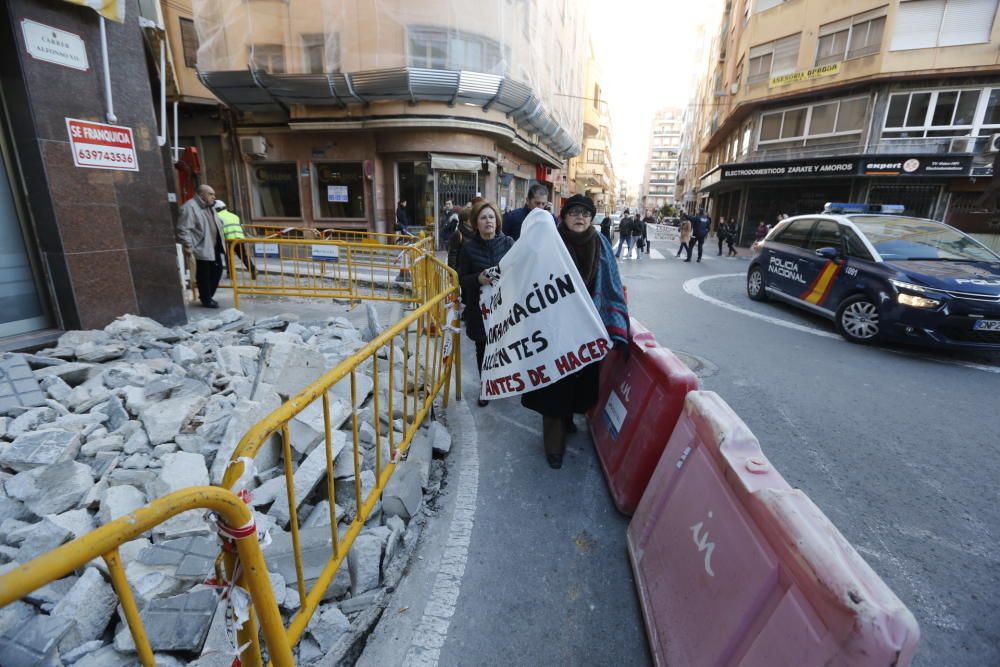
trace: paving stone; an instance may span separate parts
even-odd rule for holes
[[[73,663],[73,667],[134,667],[136,664],[135,654],[131,655],[117,651],[113,645],[108,644],[97,650],[79,659],[77,662]]]
[[[129,469],[143,470],[152,466],[153,460],[151,455],[146,453],[135,453],[124,459],[120,464],[122,468]]]
[[[242,376],[252,378],[256,376],[261,348],[250,345],[242,346],[227,346],[216,350],[216,359],[221,372],[229,376]]]
[[[73,540],[95,529],[97,526],[94,516],[86,509],[77,509],[58,514],[54,514],[48,515],[44,518],[50,520],[54,523],[68,530],[71,534]]]
[[[80,453],[85,456],[95,456],[101,452],[115,452],[122,451],[124,446],[125,440],[121,435],[110,435],[100,438],[90,438],[80,449]]]
[[[214,589],[204,588],[172,597],[155,599],[141,612],[142,621],[147,630],[151,647],[156,651],[200,651],[207,635],[218,605],[218,595]]]
[[[172,575],[180,579],[203,580],[210,575],[214,568],[214,562],[220,550],[218,542],[214,539],[196,536],[192,536],[172,540],[168,540],[143,550],[138,557],[138,562],[150,566],[173,567]]]
[[[49,514],[57,514],[76,507],[78,503],[92,486],[94,481],[90,467],[85,464],[74,461],[64,461],[52,465],[21,472],[5,482],[4,487],[8,495],[23,502],[31,512],[38,516]]]
[[[176,363],[182,366],[200,360],[201,355],[191,347],[183,344],[177,344],[172,347],[170,351],[170,358]]]
[[[325,422],[322,403],[322,399],[317,399],[308,405],[297,415],[292,419],[289,425],[289,433],[293,448],[301,454],[306,454],[323,441],[325,432]],[[351,410],[348,403],[335,398],[330,394],[330,427],[333,432],[339,429],[351,415]]]
[[[343,634],[349,630],[350,622],[340,609],[335,605],[322,605],[317,609],[306,628],[317,642],[323,654],[328,653]]]
[[[6,633],[9,628],[21,625],[37,614],[36,609],[25,601],[17,600],[0,609],[0,635]]]
[[[7,667],[34,667],[39,665],[54,666],[60,664],[58,656],[58,643],[73,628],[73,621],[62,618],[55,618],[45,615],[38,615],[31,618],[24,623],[12,626],[0,637],[0,665]]]
[[[302,527],[308,528],[322,526],[328,526],[332,523],[329,509],[330,505],[329,500],[322,499],[310,513],[307,519],[302,523]],[[338,505],[335,505],[335,510],[338,522],[345,516],[344,509]]]
[[[375,603],[382,592],[383,588],[377,588],[356,596],[352,596],[340,602],[339,606],[343,614],[356,614],[367,609],[374,603]]]
[[[194,486],[209,486],[209,479],[204,457],[199,455],[185,452],[177,452],[163,456],[163,467],[159,476],[150,486],[150,498],[158,498],[178,490]],[[209,532],[209,526],[203,521],[204,510],[189,510],[173,517],[155,528],[154,532],[172,538]]]
[[[61,600],[77,581],[78,577],[74,576],[69,576],[49,583],[27,594],[24,599],[34,605],[40,608],[52,608],[60,600]]]
[[[358,513],[355,496],[356,477],[352,476],[337,481],[335,492],[335,502],[344,508],[345,512],[352,517]],[[376,486],[375,474],[371,471],[363,471],[361,475],[361,502],[364,503],[367,497]],[[373,513],[377,511],[379,507],[378,502],[373,508]]]
[[[199,454],[203,451],[207,444],[206,439],[199,435],[180,434],[173,440],[180,449],[186,452]]]
[[[157,479],[157,473],[149,470],[132,470],[120,468],[116,468],[109,473],[108,478],[108,486],[116,486],[125,484],[146,490],[148,495],[149,486]]]
[[[203,396],[193,395],[188,395],[156,402],[142,409],[139,416],[146,430],[150,443],[154,446],[172,440],[202,408],[206,401]]]
[[[386,516],[396,516],[408,522],[415,516],[420,507],[423,497],[420,472],[417,466],[408,466],[405,461],[396,468],[394,473],[387,483],[382,495],[382,510]]]
[[[357,536],[348,554],[348,563],[351,582],[351,593],[353,597],[378,587],[380,582],[382,551],[386,536],[369,531],[365,531]]]
[[[4,416],[0,416],[0,438],[6,438],[7,432],[8,427],[12,420],[10,417]]]
[[[58,401],[64,401],[68,396],[72,389],[62,378],[54,375],[46,376],[39,379],[39,385],[51,399]]]
[[[330,526],[311,528],[302,528],[299,532],[302,558],[303,575],[307,591],[315,582],[333,553],[331,531]],[[272,543],[262,548],[269,570],[276,572],[284,578],[291,590],[297,589],[297,576],[290,532],[281,530],[272,531]],[[324,599],[343,596],[350,587],[350,578],[345,558],[324,596]],[[347,529],[343,524],[338,527],[338,536],[342,538]],[[287,609],[293,600],[286,599],[285,605]]]
[[[34,371],[35,377],[40,380],[45,377],[58,377],[71,387],[74,387],[83,383],[99,371],[99,366],[90,363],[76,362],[70,363],[38,369]]]
[[[354,406],[359,409],[364,403],[372,392],[375,383],[369,375],[362,373],[355,374],[355,399]],[[348,376],[336,383],[330,390],[331,396],[336,396],[349,405],[351,402],[351,390],[350,377]]]
[[[153,319],[130,314],[126,314],[117,318],[103,329],[105,333],[126,338],[135,336],[144,333],[159,339],[168,338],[175,338],[177,334]]]
[[[10,498],[0,493],[0,523],[9,519],[13,519],[22,520],[30,518],[31,514],[25,505],[21,502],[13,498]]]
[[[277,343],[264,355],[261,381],[272,385],[279,394],[286,398],[297,394],[320,377],[328,367],[325,360],[310,347],[294,343]]]
[[[61,651],[60,657],[64,664],[68,665],[72,665],[86,656],[96,652],[105,644],[102,640],[97,639],[85,642],[74,649],[66,652]]]
[[[126,577],[136,595],[143,601],[175,595],[184,592],[192,586],[191,581],[178,578],[172,574],[173,570],[172,566],[150,566],[142,564],[136,560],[143,551],[151,547],[151,543],[147,541],[142,545],[140,550],[132,552],[132,559],[125,565]]]
[[[108,430],[113,433],[130,421],[130,415],[125,409],[120,399],[116,396],[111,396],[105,404],[100,410],[108,416],[107,425]]]
[[[57,547],[71,539],[71,532],[67,529],[44,517],[42,521],[32,524],[31,529],[21,543],[15,560],[21,563],[25,563]]]
[[[50,407],[45,406],[27,410],[18,415],[8,424],[6,437],[12,439],[39,429],[43,423],[50,422],[57,417],[56,412]]]
[[[146,496],[142,491],[132,485],[119,485],[110,487],[101,495],[98,517],[102,525],[109,523],[136,510],[146,504]]]
[[[211,479],[213,484],[220,484],[226,469],[241,439],[257,423],[281,405],[281,398],[272,391],[265,389],[260,395],[260,400],[239,400],[232,410],[232,415],[218,449],[211,468]],[[279,436],[272,436],[259,448],[256,460],[258,469],[268,469],[277,464],[280,450]]]
[[[127,348],[125,344],[118,342],[113,342],[104,344],[86,344],[76,348],[76,356],[80,361],[85,362],[100,363],[119,358],[126,352]]]
[[[304,665],[312,665],[322,658],[324,654],[317,641],[313,638],[307,636],[302,639],[296,648],[297,654],[297,664]]]
[[[299,464],[293,475],[293,485],[294,497],[298,508],[326,475],[326,450],[325,445],[316,447],[310,452],[303,462]],[[285,526],[290,520],[287,484],[279,488],[273,504],[268,513]],[[341,431],[333,431],[331,435],[331,453],[335,458],[345,446],[345,439]]]
[[[451,435],[441,422],[437,421],[432,421],[428,429],[427,436],[431,442],[434,455],[445,456],[450,452],[451,446]]]
[[[32,370],[22,356],[18,354],[5,354],[0,359],[0,414],[13,407],[34,407],[44,404],[46,396],[39,384]]]
[[[74,627],[62,640],[59,645],[61,651],[70,651],[89,641],[100,639],[111,620],[118,602],[114,589],[95,568],[86,568],[83,573],[66,595],[55,605],[51,615],[55,618],[64,618],[75,622]]]
[[[74,459],[80,451],[81,439],[79,433],[53,429],[43,429],[20,435],[9,445],[0,450],[0,465],[19,472],[63,461]]]
[[[281,474],[277,477],[267,480],[252,490],[251,497],[251,504],[255,507],[259,507],[273,503],[281,491],[286,485],[286,479],[284,474]]]

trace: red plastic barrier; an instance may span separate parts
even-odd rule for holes
[[[592,435],[615,505],[624,514],[632,515],[639,502],[681,412],[686,394],[698,387],[697,377],[681,360],[668,350],[658,346],[652,334],[633,318],[631,322],[630,353],[627,360],[616,350],[602,362],[600,387],[598,401],[588,415]]]
[[[687,395],[685,408],[628,529],[628,546],[643,607],[649,641],[658,665],[766,667],[906,667],[914,657],[920,631],[912,614],[804,493],[791,487],[763,456],[756,438],[726,403],[714,392],[695,391]]]

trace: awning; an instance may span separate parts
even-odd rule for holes
[[[64,0],[72,4],[81,5],[92,9],[107,19],[116,21],[122,23],[125,17],[125,0]]]
[[[481,157],[472,157],[452,155],[431,154],[431,168],[437,170],[441,170],[467,172],[480,172],[483,168],[483,163]]]

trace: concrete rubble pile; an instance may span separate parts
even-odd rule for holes
[[[147,318],[123,316],[102,330],[66,332],[54,347],[32,354],[7,354],[0,361],[0,574],[170,493],[187,487],[219,483],[242,436],[275,408],[357,350],[382,329],[371,311],[362,335],[346,317],[332,317],[323,322],[301,322],[292,314],[254,320],[231,308],[182,327],[166,328]],[[314,583],[332,550],[330,503],[334,503],[340,537],[357,514],[355,487],[360,484],[363,499],[375,485],[376,418],[384,462],[389,460],[388,432],[392,427],[396,444],[402,440],[403,360],[397,349],[393,386],[390,390],[387,354],[378,359],[381,419],[373,413],[374,367],[370,361],[356,376],[354,406],[349,376],[329,391],[336,497],[328,499],[323,406],[317,399],[290,423],[295,492],[306,587]],[[224,603],[219,590],[203,583],[213,575],[220,542],[202,510],[180,513],[141,538],[123,544],[119,552],[159,664],[229,665]],[[447,430],[435,421],[418,431],[410,451],[333,580],[296,651],[297,664],[308,664],[329,653],[377,598],[402,573],[401,550],[412,547],[424,494],[440,482],[440,460],[451,445]],[[0,665],[75,665],[81,667],[136,664],[135,648],[102,558],[0,610]],[[274,436],[258,451],[248,485],[258,527],[267,531],[270,541],[264,548],[273,588],[286,622],[300,607],[281,443]],[[356,476],[352,413],[358,413],[360,475]],[[411,359],[409,376],[424,373]],[[386,408],[390,393],[394,403],[391,419]]]

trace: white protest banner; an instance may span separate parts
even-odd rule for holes
[[[589,293],[560,236],[550,213],[537,208],[527,216],[522,226],[520,239],[500,261],[500,278],[493,284],[482,288],[480,298],[487,338],[482,374],[481,398],[489,400],[522,394],[551,384],[587,365],[601,360],[611,348],[610,338]]]

